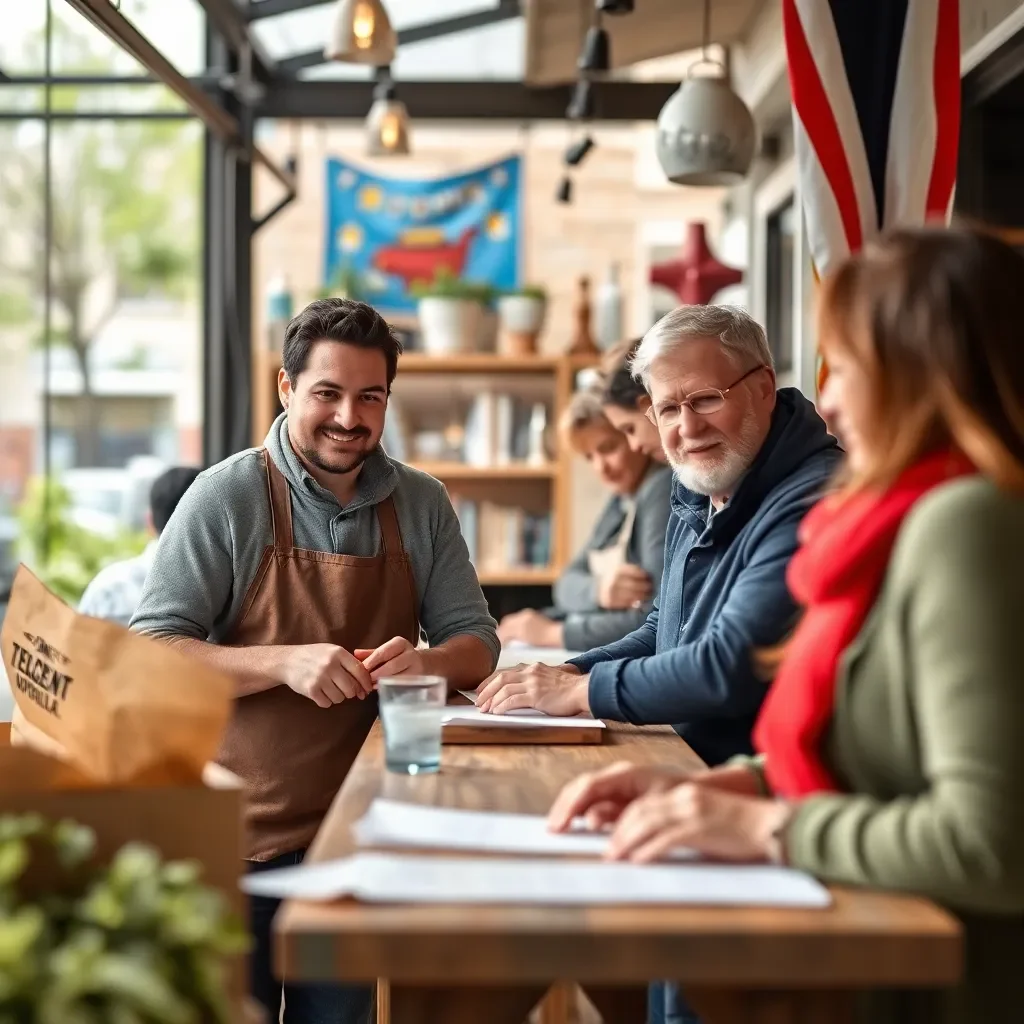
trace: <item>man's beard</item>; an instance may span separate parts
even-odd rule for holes
[[[339,453],[332,458],[326,457],[313,446],[299,446],[299,451],[303,458],[311,465],[327,473],[340,475],[350,473],[359,468],[373,451],[373,446],[355,452]],[[353,432],[346,436],[369,438],[370,432],[364,429]]]
[[[735,441],[729,442],[720,434],[721,452],[714,462],[696,466],[692,462],[680,459],[675,452],[666,452],[675,476],[686,489],[698,494],[717,497],[731,496],[736,486],[754,461],[760,449],[756,414],[751,409],[743,422],[740,435]]]

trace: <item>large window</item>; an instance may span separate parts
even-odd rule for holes
[[[58,82],[52,86],[49,118],[42,79],[46,42],[46,3],[15,4],[5,16],[0,65],[9,80],[0,84],[0,375],[0,603],[17,561],[25,560],[66,599],[74,601],[102,563],[136,552],[146,543],[145,522],[149,481],[168,464],[197,464],[201,457],[200,347],[201,129],[163,86],[140,81],[140,69],[62,1],[53,2],[51,66]],[[121,9],[154,37],[164,39],[185,72],[197,70],[202,50],[197,4],[124,0]]]
[[[794,349],[796,305],[795,248],[799,219],[794,201],[792,197],[768,216],[766,223],[766,307],[766,331],[778,374],[790,373],[794,368]]]

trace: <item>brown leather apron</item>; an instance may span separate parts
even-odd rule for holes
[[[350,650],[376,647],[398,635],[415,644],[419,636],[416,590],[409,561],[402,544],[394,502],[390,496],[375,507],[381,534],[381,553],[371,558],[295,548],[289,485],[267,452],[263,449],[273,526],[273,546],[267,547],[245,597],[237,622],[226,643],[237,646],[332,643]],[[244,780],[247,790],[245,817],[247,860],[263,861],[308,846],[365,739],[378,711],[376,693],[363,700],[346,700],[325,710],[283,684],[238,699],[217,760]]]

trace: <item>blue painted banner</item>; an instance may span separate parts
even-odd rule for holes
[[[432,282],[439,270],[469,281],[489,284],[501,290],[519,286],[519,197],[521,174],[521,158],[515,156],[470,172],[431,180],[385,178],[335,158],[327,160],[325,283],[331,284],[342,271],[356,271],[366,299],[384,310],[410,310],[416,306],[409,287],[416,281]]]

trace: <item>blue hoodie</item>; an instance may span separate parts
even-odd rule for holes
[[[720,764],[734,755],[752,752],[751,730],[767,688],[755,667],[752,653],[779,643],[795,623],[796,609],[784,582],[787,565],[797,546],[797,527],[840,464],[841,450],[810,402],[795,388],[779,389],[769,432],[760,452],[729,502],[709,520],[709,498],[687,490],[676,479],[666,536],[665,565],[658,600],[644,625],[618,642],[591,651],[571,662],[589,676],[589,702],[594,716],[637,724],[670,724],[709,765]]]

